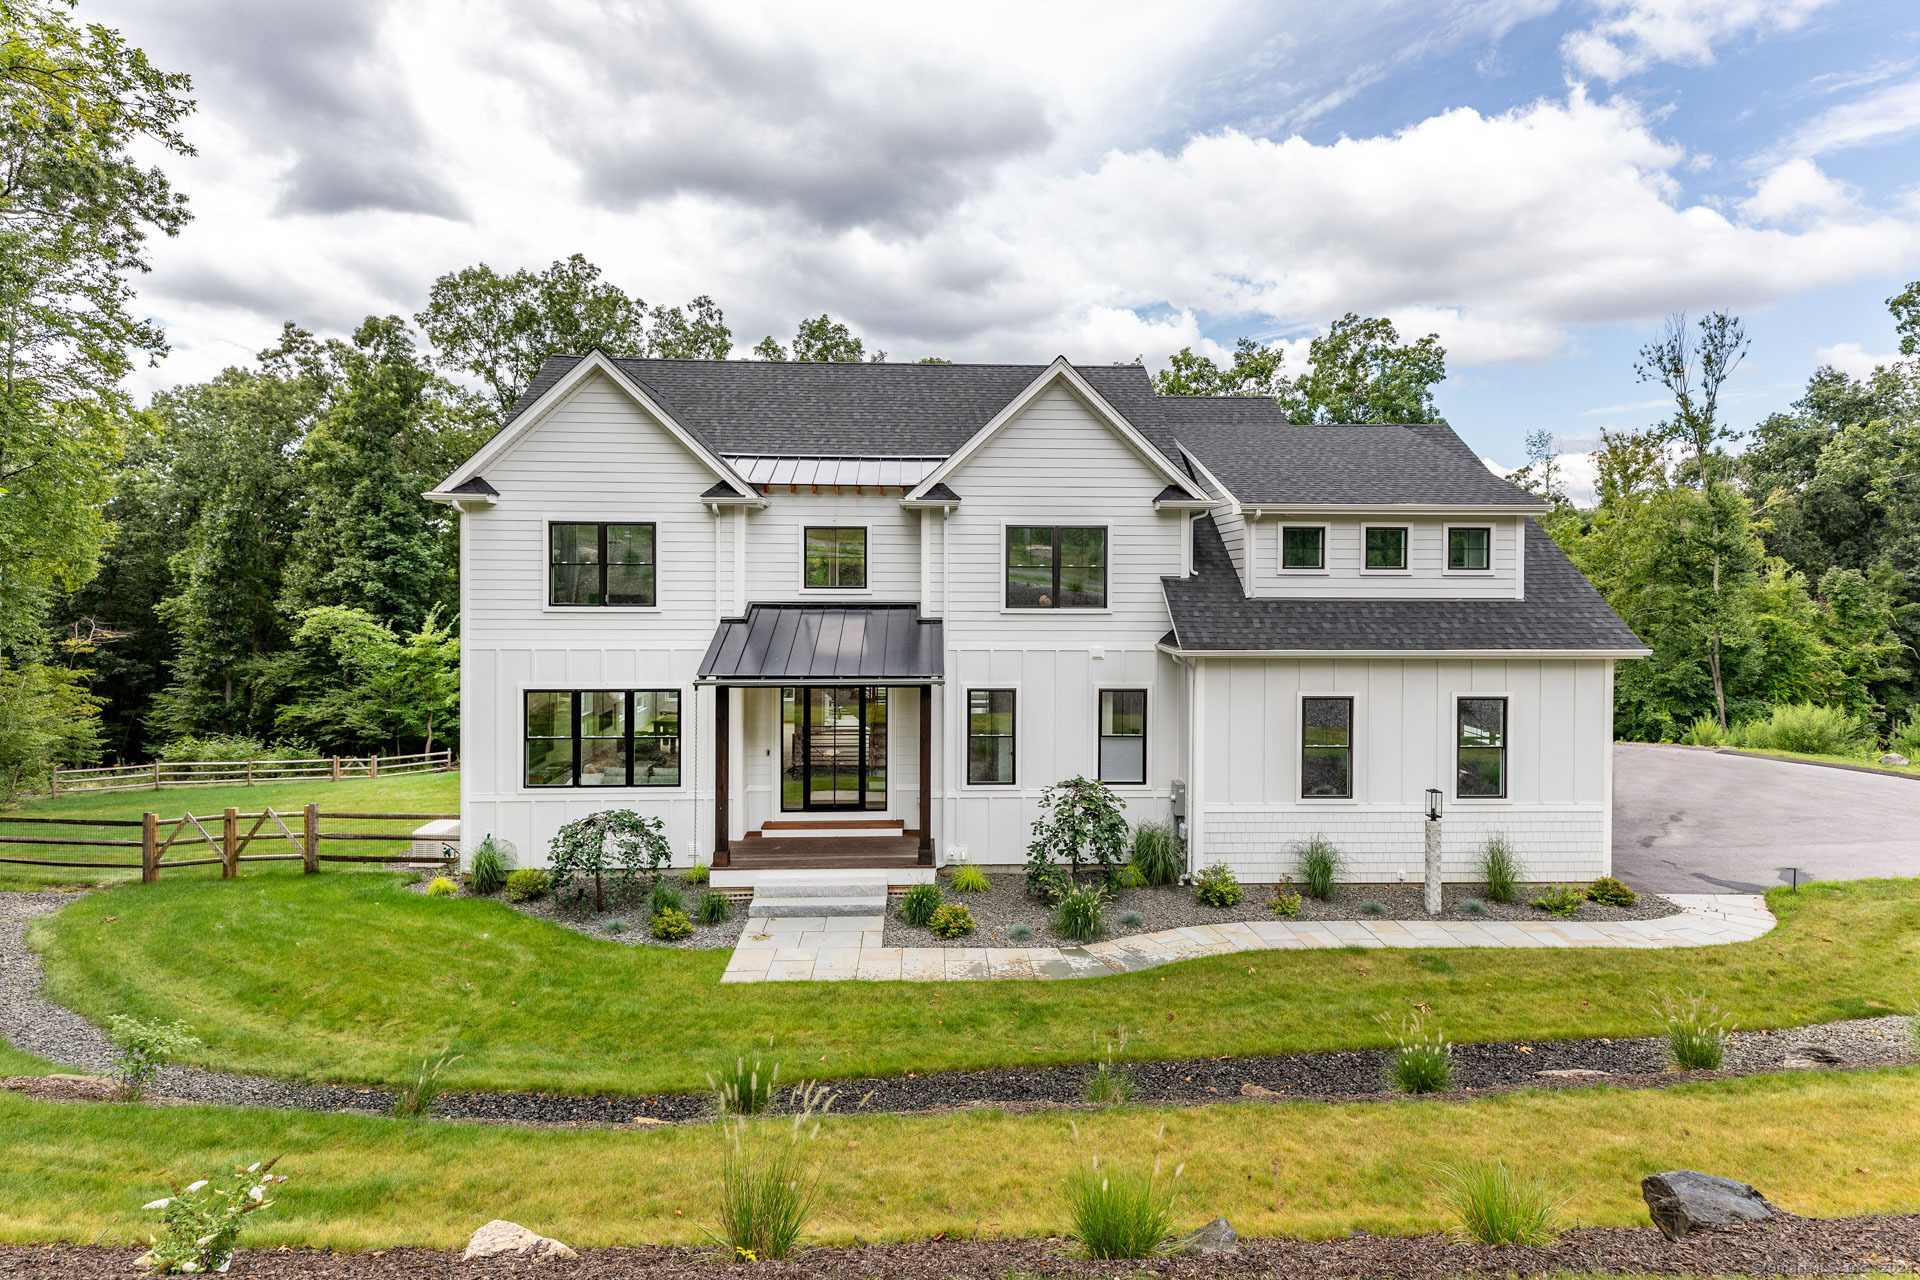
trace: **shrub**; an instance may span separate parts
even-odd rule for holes
[[[199,1180],[182,1189],[176,1186],[172,1195],[148,1203],[142,1208],[162,1211],[162,1236],[150,1238],[150,1250],[135,1263],[157,1274],[206,1273],[224,1268],[234,1252],[246,1216],[271,1207],[270,1188],[286,1178],[270,1173],[279,1156],[210,1180]]]
[[[1136,929],[1145,925],[1145,917],[1137,911],[1127,911],[1119,914],[1118,921],[1123,927]]]
[[[1145,822],[1134,830],[1129,865],[1139,872],[1145,884],[1151,886],[1171,885],[1177,882],[1185,869],[1185,848],[1172,823]]]
[[[429,897],[438,897],[455,896],[458,892],[458,887],[453,880],[445,876],[436,876],[428,885],[425,894]]]
[[[1915,710],[1906,723],[1893,730],[1888,743],[1889,749],[1906,756],[1911,760],[1920,761],[1920,710]]]
[[[1586,890],[1586,896],[1590,901],[1628,909],[1636,904],[1638,895],[1633,889],[1615,877],[1603,876],[1591,881]]]
[[[139,1098],[155,1079],[160,1069],[181,1053],[202,1043],[189,1025],[179,1021],[165,1022],[145,1020],[125,1015],[115,1015],[109,1021],[108,1038],[117,1050],[113,1073],[131,1097]]]
[[[1473,898],[1466,898],[1459,903],[1459,910],[1465,915],[1472,917],[1484,917],[1489,914],[1485,903],[1479,899]]]
[[[692,922],[683,911],[669,908],[653,914],[649,924],[650,935],[660,941],[682,941],[691,936],[693,929]]]
[[[266,760],[309,760],[317,758],[317,751],[310,745],[289,738],[267,742],[245,735],[184,736],[170,740],[159,750],[158,759],[167,764],[202,763],[237,763]]]
[[[1274,897],[1269,900],[1268,905],[1271,911],[1277,916],[1285,918],[1297,917],[1301,913],[1302,897],[1299,893],[1288,891],[1288,887],[1284,885],[1277,889]]]
[[[1718,1070],[1723,1063],[1726,1037],[1731,1025],[1725,1016],[1707,1002],[1706,993],[1702,992],[1692,997],[1665,997],[1654,1009],[1665,1020],[1667,1048],[1675,1066],[1681,1070]]]
[[[911,886],[902,898],[898,911],[899,916],[907,925],[924,928],[943,904],[939,890],[935,885],[922,883]]]
[[[395,1091],[392,1104],[392,1114],[398,1117],[418,1117],[428,1114],[441,1091],[437,1080],[441,1071],[446,1065],[459,1060],[463,1055],[450,1056],[444,1051],[429,1067],[430,1060],[423,1058],[419,1072],[414,1081],[403,1085]]]
[[[1733,745],[1754,749],[1843,756],[1857,755],[1872,745],[1872,734],[1859,718],[1841,709],[1808,703],[1774,705],[1768,718],[1746,721],[1736,726],[1732,735]]]
[[[1371,918],[1381,918],[1387,914],[1385,906],[1376,900],[1367,900],[1362,903],[1359,908],[1362,914]]]
[[[1085,1258],[1099,1260],[1141,1259],[1153,1256],[1170,1236],[1175,1193],[1172,1186],[1163,1183],[1157,1163],[1149,1174],[1102,1167],[1096,1157],[1088,1167],[1070,1173],[1065,1194],[1070,1232],[1079,1239]]]
[[[1583,892],[1571,885],[1556,885],[1547,889],[1530,901],[1530,906],[1560,918],[1571,918],[1577,913],[1584,899]]]
[[[1314,898],[1325,901],[1332,898],[1337,880],[1344,870],[1344,857],[1339,849],[1322,835],[1317,834],[1296,845],[1294,851],[1305,892]]]
[[[667,911],[674,911],[685,915],[685,901],[678,891],[664,883],[655,883],[650,890],[647,899],[647,911],[650,916],[657,916]]]
[[[1424,1014],[1415,1013],[1404,1020],[1397,1030],[1392,1028],[1385,1015],[1379,1016],[1396,1046],[1389,1057],[1388,1076],[1393,1087],[1402,1093],[1419,1094],[1443,1091],[1451,1080],[1451,1046],[1437,1028],[1433,1028]]]
[[[617,935],[625,932],[628,927],[626,921],[619,919],[612,919],[605,922],[602,927],[606,933]]]
[[[1083,865],[1090,861],[1098,866],[1102,886],[1111,887],[1119,864],[1126,860],[1130,833],[1122,812],[1125,804],[1104,783],[1077,776],[1045,787],[1039,802],[1039,816],[1034,820],[1028,856],[1028,891],[1036,892],[1036,872],[1065,863],[1071,868],[1070,879],[1077,881]]]
[[[1696,717],[1679,737],[1679,742],[1686,745],[1714,747],[1726,744],[1730,735],[1722,729],[1717,716],[1709,714]]]
[[[1110,1106],[1124,1104],[1132,1098],[1135,1088],[1131,1069],[1123,1063],[1116,1062],[1116,1047],[1110,1044],[1103,1059],[1097,1065],[1083,1086],[1083,1096],[1087,1102]],[[1123,1030],[1118,1050],[1124,1051],[1126,1037]]]
[[[1205,905],[1217,908],[1230,908],[1240,903],[1245,893],[1231,869],[1220,863],[1215,863],[1202,870],[1195,882],[1195,892],[1197,900]]]
[[[943,904],[933,914],[927,923],[931,931],[940,937],[950,939],[971,934],[975,928],[975,922],[968,907],[962,904]]]
[[[1057,903],[1073,885],[1064,869],[1054,865],[1036,866],[1029,864],[1026,874],[1026,889],[1030,895],[1047,904]]]
[[[980,868],[970,862],[957,867],[952,874],[949,887],[955,892],[964,893],[976,893],[988,891],[991,887],[990,880]]]
[[[549,889],[549,878],[546,870],[535,868],[526,868],[509,872],[506,884],[506,897],[513,902],[522,902],[541,898]]]
[[[1078,941],[1095,941],[1105,933],[1105,902],[1100,890],[1091,886],[1082,886],[1074,889],[1061,898],[1054,910],[1052,919],[1053,927],[1061,936]]]
[[[1470,1163],[1441,1169],[1444,1182],[1441,1198],[1453,1214],[1458,1231],[1484,1244],[1496,1246],[1513,1245],[1537,1246],[1551,1243],[1559,1235],[1558,1221],[1565,1199],[1556,1199],[1539,1180],[1518,1180],[1501,1161],[1490,1165]]]
[[[780,1064],[776,1062],[768,1069],[757,1055],[750,1065],[743,1056],[739,1056],[730,1068],[724,1067],[718,1072],[707,1072],[709,1087],[714,1091],[719,1112],[728,1115],[750,1115],[765,1111],[772,1102],[780,1071]]]
[[[1015,923],[1008,931],[1010,940],[1018,942],[1029,942],[1035,938],[1035,932],[1029,925],[1022,923]]]
[[[1519,886],[1524,874],[1522,865],[1509,840],[1501,833],[1495,833],[1484,842],[1478,856],[1478,868],[1488,899],[1496,903],[1511,904],[1519,900]]]
[[[730,902],[725,894],[709,890],[703,893],[697,902],[696,915],[700,924],[711,927],[725,922],[730,914]]]
[[[490,896],[500,892],[505,886],[508,876],[513,869],[516,852],[511,842],[489,835],[474,849],[470,864],[471,883],[475,893]]]
[[[660,869],[670,861],[671,849],[660,818],[644,817],[630,810],[610,809],[564,824],[552,839],[549,858],[551,881],[554,891],[580,897],[591,883],[595,911],[606,911],[606,881],[612,877],[617,892],[644,870],[657,881]]]
[[[685,879],[688,884],[697,886],[709,884],[710,880],[710,866],[705,863],[695,863],[686,870]]]
[[[1137,866],[1130,862],[1120,867],[1116,875],[1116,884],[1122,889],[1136,889],[1148,887],[1145,876]]]

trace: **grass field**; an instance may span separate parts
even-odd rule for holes
[[[334,1081],[399,1082],[444,1047],[466,1056],[446,1073],[453,1087],[619,1093],[702,1089],[708,1069],[746,1049],[770,1046],[789,1079],[1092,1060],[1125,1029],[1131,1054],[1150,1059],[1368,1047],[1387,1043],[1376,1017],[1425,1004],[1455,1041],[1638,1035],[1660,1030],[1653,994],[1703,990],[1742,1027],[1784,1026],[1906,1010],[1920,965],[1920,880],[1831,883],[1769,895],[1781,925],[1750,944],[1675,950],[1509,950],[1272,952],[1207,958],[1124,976],[1055,982],[718,984],[728,952],[683,952],[594,939],[478,898],[425,899],[390,874],[301,876],[267,863],[234,882],[179,878],[91,895],[34,926],[28,939],[46,954],[50,994],[102,1023],[115,1012],[188,1021],[206,1042],[192,1060],[214,1067]]]
[[[1658,1170],[1689,1166],[1750,1180],[1787,1211],[1820,1217],[1920,1208],[1920,1069],[1749,1078],[1654,1091],[1585,1090],[1505,1095],[1467,1103],[1243,1104],[1186,1109],[1126,1109],[1082,1115],[975,1112],[932,1117],[829,1117],[807,1150],[826,1160],[815,1230],[822,1241],[1060,1232],[1060,1189],[1067,1171],[1090,1156],[1143,1168],[1159,1155],[1168,1171],[1185,1162],[1175,1225],[1182,1231],[1220,1213],[1245,1235],[1333,1236],[1354,1229],[1396,1234],[1441,1229],[1434,1165],[1496,1157],[1565,1191],[1569,1221],[1590,1225],[1645,1224],[1637,1179]],[[400,1245],[459,1246],[478,1224],[502,1216],[574,1244],[701,1243],[722,1136],[713,1125],[649,1130],[551,1130],[214,1108],[47,1104],[0,1094],[0,1240],[142,1240],[154,1217],[137,1207],[168,1187],[240,1163],[283,1153],[275,1208],[250,1222],[246,1243],[358,1249]],[[776,1120],[756,1125],[757,1142],[780,1142],[791,1126]]]
[[[182,813],[192,812],[218,838],[218,818],[227,806],[256,814],[265,805],[282,812],[296,811],[313,801],[325,810],[454,813],[458,807],[458,772],[408,774],[389,778],[291,782],[74,793],[25,801],[0,816],[117,819],[138,819],[148,810],[162,817],[161,838]],[[48,868],[0,864],[0,890],[120,883],[138,879],[137,870]],[[0,845],[0,856],[139,864],[139,849],[48,845]],[[0,822],[0,835],[138,840],[137,827],[54,827]],[[169,852],[167,860],[206,857],[213,851],[189,828]],[[248,852],[293,853],[293,849],[269,822]],[[393,830],[396,823],[327,822],[326,831]],[[217,866],[162,873],[171,878],[219,879]],[[354,854],[381,852],[402,844],[391,845],[352,841]]]

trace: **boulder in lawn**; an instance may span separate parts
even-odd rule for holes
[[[1168,1249],[1169,1256],[1204,1256],[1237,1254],[1237,1235],[1224,1217],[1217,1217],[1196,1230],[1174,1241]]]
[[[1907,766],[1911,764],[1910,759],[1901,753],[1889,751],[1880,755],[1879,764],[1891,766]]]
[[[1771,1219],[1775,1213],[1762,1194],[1749,1184],[1688,1169],[1649,1175],[1640,1184],[1653,1221],[1669,1240],[1678,1240],[1697,1229]]]
[[[472,1260],[504,1255],[512,1255],[539,1259],[577,1256],[574,1251],[562,1242],[541,1236],[517,1224],[503,1220],[493,1220],[474,1232],[462,1260]]]

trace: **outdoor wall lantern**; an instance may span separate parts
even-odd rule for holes
[[[1429,788],[1426,792],[1426,817],[1431,821],[1438,821],[1441,817],[1442,793],[1439,789]]]

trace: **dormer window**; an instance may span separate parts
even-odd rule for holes
[[[1325,553],[1326,527],[1319,525],[1306,526],[1281,526],[1281,566],[1283,570],[1302,571],[1322,571],[1326,568]]]
[[[1365,569],[1372,571],[1404,571],[1407,567],[1408,528],[1404,526],[1368,526],[1365,531]]]
[[[1456,526],[1448,528],[1448,551],[1447,568],[1452,571],[1485,571],[1490,569],[1491,528],[1484,526]]]

